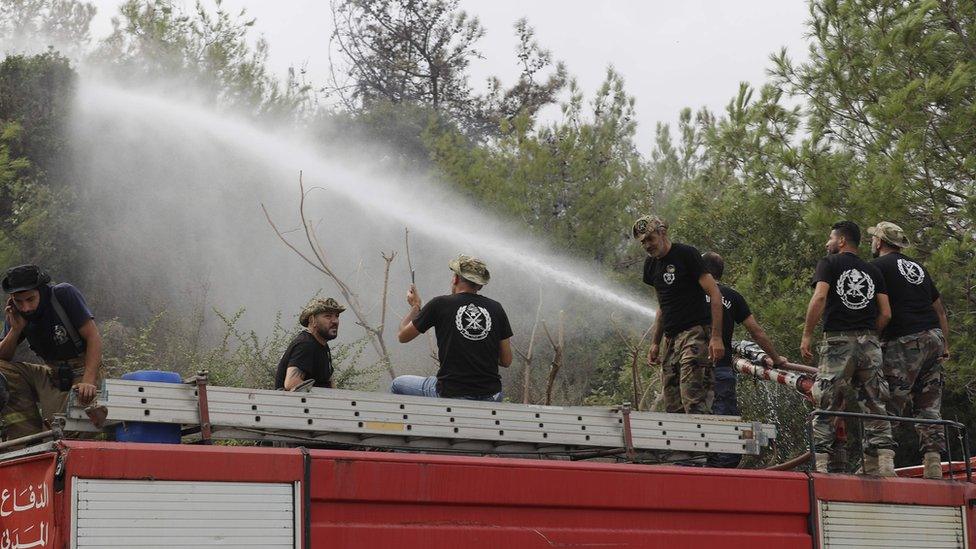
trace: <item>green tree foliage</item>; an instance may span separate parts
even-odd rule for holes
[[[332,7],[335,28],[331,37],[331,45],[337,55],[338,66],[333,66],[332,90],[350,113],[364,113],[387,104],[424,107],[450,120],[477,139],[495,135],[502,120],[510,120],[522,113],[532,116],[541,108],[554,102],[567,80],[565,68],[560,62],[553,65],[551,53],[540,46],[534,38],[534,31],[524,19],[515,24],[517,40],[516,56],[522,70],[514,87],[505,90],[498,78],[489,78],[487,94],[474,93],[469,82],[468,68],[472,60],[481,58],[476,44],[485,34],[478,19],[458,9],[459,0],[437,0],[422,2],[411,0],[333,0]],[[555,70],[542,81],[538,80],[549,67]]]
[[[332,36],[332,43],[347,64],[344,72],[352,81],[348,84],[334,82],[349,106],[366,108],[376,100],[424,104],[462,118],[468,117],[472,92],[468,82],[467,68],[473,58],[481,57],[475,45],[485,32],[478,20],[457,9],[458,0],[437,0],[430,2],[418,2],[410,0],[349,0],[332,2],[332,9],[335,26]]]
[[[605,80],[586,112],[582,94],[574,84],[570,86],[570,99],[563,107],[563,119],[535,130],[530,116],[522,114],[510,123],[503,123],[501,136],[494,145],[480,146],[457,132],[428,136],[431,155],[444,177],[477,201],[493,205],[499,213],[517,218],[532,229],[580,256],[596,262],[609,262],[626,252],[630,243],[630,222],[642,208],[642,191],[645,187],[646,169],[633,141],[636,124],[633,118],[633,98],[626,94],[621,76],[610,69]]]
[[[783,51],[774,56],[770,82],[757,92],[744,85],[720,119],[701,118],[694,129],[705,140],[702,153],[687,172],[675,170],[671,144],[660,139],[654,156],[665,159],[668,186],[679,190],[664,208],[678,237],[727,256],[727,276],[754,304],[754,312],[787,354],[795,356],[809,290],[808,280],[832,222],[847,217],[866,227],[885,219],[903,225],[917,245],[908,252],[927,262],[941,289],[949,311],[954,357],[948,364],[947,402],[958,403],[947,407],[947,416],[973,417],[966,398],[955,394],[971,385],[974,374],[974,283],[974,168],[976,164],[976,135],[972,128],[976,74],[973,52],[976,8],[969,2],[824,1],[811,2],[811,59],[797,66]],[[750,412],[763,415],[758,406]]]
[[[971,124],[976,111],[976,4],[947,0],[916,2],[824,2],[811,5],[811,30],[816,41],[809,62],[796,67],[784,53],[775,57],[774,83],[791,94],[804,97],[809,105],[807,154],[799,158],[806,173],[807,218],[816,222],[835,211],[870,224],[881,219],[895,220],[913,236],[914,254],[928,262],[944,294],[954,328],[952,339],[957,349],[954,365],[976,375],[976,348],[972,337],[975,318],[972,274],[976,269],[974,234],[976,215],[973,198],[976,187],[976,135]],[[824,177],[815,167],[830,161],[837,177]]]
[[[510,88],[493,78],[481,94],[470,84],[469,69],[485,31],[477,19],[459,10],[459,0],[335,0],[331,53],[336,55],[331,89],[341,101],[333,110],[321,108],[300,73],[279,81],[266,68],[268,44],[252,38],[253,18],[199,3],[187,14],[169,0],[128,0],[122,4],[111,35],[96,46],[94,55],[114,76],[164,87],[186,82],[207,92],[219,104],[261,114],[288,114],[307,124],[321,143],[360,138],[396,153],[381,157],[395,167],[430,174],[539,236],[585,260],[617,270],[617,277],[641,288],[635,266],[644,258],[628,233],[633,217],[650,209],[668,218],[674,238],[726,256],[726,280],[747,296],[757,317],[786,355],[796,358],[811,274],[831,223],[845,217],[866,227],[884,219],[903,225],[917,245],[910,252],[930,266],[949,309],[954,356],[948,365],[947,416],[973,420],[968,387],[976,385],[976,203],[976,105],[976,3],[960,0],[811,0],[810,5],[810,56],[798,64],[783,51],[772,56],[769,81],[756,88],[742,85],[723,112],[682,110],[676,128],[658,124],[654,146],[645,156],[635,144],[634,102],[613,69],[588,104],[561,64],[537,43],[528,22],[517,22],[514,57],[521,74]],[[38,57],[9,57],[0,69],[0,260],[37,259],[63,245],[50,222],[70,210],[71,180],[57,173],[74,74],[64,58],[52,52]],[[613,402],[632,397],[631,355],[613,340],[574,327],[579,311],[569,311],[566,359],[555,393],[563,402]],[[16,0],[0,6],[0,30],[5,36],[50,35],[86,51],[90,5],[71,0]],[[802,448],[802,406],[794,396],[761,384],[745,384],[741,398],[748,417],[779,420],[789,450]],[[271,340],[235,330],[235,317],[225,318],[228,336],[212,355],[202,343],[181,354],[231,364],[233,371],[253,369],[241,351],[270,361],[283,333],[275,328]],[[153,339],[132,334],[120,352],[135,364],[148,363]],[[541,121],[540,111],[561,100],[561,114]],[[654,388],[654,372],[644,368],[639,379],[642,388]],[[546,368],[532,374],[536,392]],[[547,364],[542,351],[535,364]]]
[[[261,114],[286,115],[310,106],[312,88],[292,69],[284,82],[276,78],[267,69],[268,43],[260,36],[250,45],[250,33],[255,21],[243,9],[235,14],[224,9],[220,0],[215,0],[213,11],[198,1],[191,13],[182,12],[171,0],[128,0],[119,7],[119,15],[113,18],[113,32],[101,42],[93,55],[96,60],[109,67],[117,79],[137,83],[154,82],[156,86],[202,91],[219,105],[233,107]]]
[[[71,220],[76,218],[72,210],[73,192],[63,168],[69,149],[65,130],[75,82],[75,74],[65,58],[54,52],[33,56],[9,56],[0,63],[0,179],[0,256],[9,257],[13,263],[29,260],[44,262],[52,267],[68,268],[74,259],[70,251],[61,247],[70,232]]]
[[[40,46],[49,46],[70,57],[74,57],[83,53],[90,43],[90,23],[96,12],[93,4],[76,0],[6,0],[0,4],[0,35],[9,51],[21,51],[34,49]]]
[[[20,132],[20,126],[16,123],[11,122],[4,125],[0,134],[0,204],[5,205],[7,211],[0,215],[4,219],[10,219],[14,217],[14,210],[13,205],[22,201],[24,196],[28,196],[29,187],[24,176],[30,165],[26,159],[11,156],[10,143]],[[17,243],[18,239],[12,233],[23,224],[22,220],[11,219],[10,226],[4,226],[0,233],[0,262],[5,265],[11,265],[18,261],[21,255],[20,248]]]

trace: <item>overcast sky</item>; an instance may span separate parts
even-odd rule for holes
[[[805,58],[807,47],[805,22],[809,16],[806,0],[645,0],[641,1],[551,0],[461,0],[462,9],[479,17],[487,32],[479,47],[485,58],[472,65],[472,84],[481,89],[487,75],[497,75],[508,85],[519,74],[514,55],[514,22],[524,16],[537,31],[537,40],[558,59],[564,61],[589,98],[605,77],[606,69],[611,63],[625,78],[627,92],[636,97],[639,145],[643,152],[650,150],[656,121],[674,123],[681,108],[705,106],[721,111],[737,90],[740,81],[760,84],[765,81],[769,55],[785,46],[794,58]],[[256,31],[264,35],[270,45],[270,66],[283,75],[289,66],[306,65],[313,83],[326,82],[328,40],[332,24],[328,0],[224,0],[224,5],[231,9],[245,8],[256,20]],[[118,0],[94,0],[99,12],[92,28],[97,39],[110,31],[110,19],[117,11]],[[184,1],[185,6],[192,7],[193,1]]]

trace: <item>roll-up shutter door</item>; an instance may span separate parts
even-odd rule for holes
[[[81,479],[76,477],[72,482],[72,548],[119,547],[144,548],[252,547],[293,549],[299,547],[300,483],[256,483]]]
[[[967,548],[964,516],[962,507],[860,503],[820,501],[820,526],[822,547],[826,549],[849,548],[916,548],[920,549]]]

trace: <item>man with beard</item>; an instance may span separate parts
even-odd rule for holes
[[[0,376],[6,379],[10,398],[2,412],[6,438],[10,440],[45,431],[45,422],[50,423],[54,415],[64,413],[71,390],[77,391],[79,404],[86,405],[95,398],[101,363],[102,339],[83,295],[69,283],[51,284],[51,277],[35,265],[21,265],[8,270],[0,283],[8,298],[4,307],[5,318],[0,343]],[[13,361],[18,345],[26,339],[31,350],[45,362],[41,364]]]
[[[812,282],[815,289],[808,307],[801,345],[802,356],[808,361],[814,359],[811,347],[814,328],[823,316],[823,338],[819,347],[819,372],[812,394],[816,408],[841,412],[844,401],[843,391],[852,381],[856,391],[858,405],[863,413],[887,416],[885,405],[889,395],[888,386],[883,376],[881,347],[878,334],[883,331],[891,318],[885,280],[878,268],[862,260],[857,254],[860,238],[860,229],[853,221],[841,221],[833,225],[826,246],[828,255],[818,263]],[[890,422],[885,420],[864,420],[863,424],[864,436],[865,472],[877,471],[880,476],[894,476],[894,445]],[[817,472],[828,472],[829,455],[835,439],[834,417],[818,416],[814,421],[815,460]]]
[[[436,297],[421,308],[421,300],[412,284],[406,297],[411,309],[401,322],[397,340],[405,344],[431,328],[435,329],[440,367],[435,376],[404,375],[396,377],[391,384],[391,392],[396,394],[476,400],[502,401],[502,388],[498,367],[509,367],[513,359],[510,340],[513,334],[507,315],[500,303],[477,293],[489,282],[490,274],[484,262],[474,257],[460,255],[448,265],[452,271],[451,294]]]
[[[661,365],[664,408],[668,413],[710,414],[707,398],[713,383],[713,363],[722,359],[726,351],[722,340],[723,324],[723,311],[721,294],[713,276],[706,271],[699,251],[694,247],[669,240],[667,223],[655,216],[643,216],[636,220],[631,233],[641,244],[648,256],[644,264],[643,282],[655,288],[659,305],[653,326],[648,358],[649,366],[657,363],[663,334],[664,351]],[[710,298],[710,303],[706,303],[706,295]]]
[[[346,309],[333,298],[322,299],[318,298],[310,301],[300,314],[299,321],[304,328],[290,343],[278,364],[275,377],[275,388],[291,391],[309,380],[314,380],[313,387],[331,388],[334,369],[332,362],[331,352],[328,342],[337,337],[340,313]]]
[[[942,419],[940,413],[943,379],[943,362],[949,355],[947,339],[948,319],[939,292],[925,267],[900,252],[911,245],[902,229],[893,223],[883,221],[867,230],[872,236],[873,264],[881,271],[886,283],[893,317],[882,334],[883,368],[890,392],[887,409],[891,415],[902,416],[907,405],[911,402],[916,419]],[[916,425],[924,453],[924,478],[943,479],[941,455],[946,449],[944,430],[939,425]]]

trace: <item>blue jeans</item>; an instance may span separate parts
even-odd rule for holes
[[[397,377],[392,381],[390,389],[391,393],[396,394],[441,398],[437,390],[437,376],[431,376],[427,377],[412,375],[403,375]],[[502,398],[502,391],[486,398],[466,397],[453,397],[457,398],[471,400],[479,400],[501,402]]]
[[[737,405],[736,386],[736,373],[729,367],[725,366],[715,367],[714,374],[714,399],[712,409],[712,413],[716,415],[739,415],[739,410]]]
[[[716,415],[739,415],[736,394],[736,373],[727,364],[714,368],[714,398],[711,412]],[[734,454],[710,454],[707,460],[709,467],[736,468],[742,456]]]

